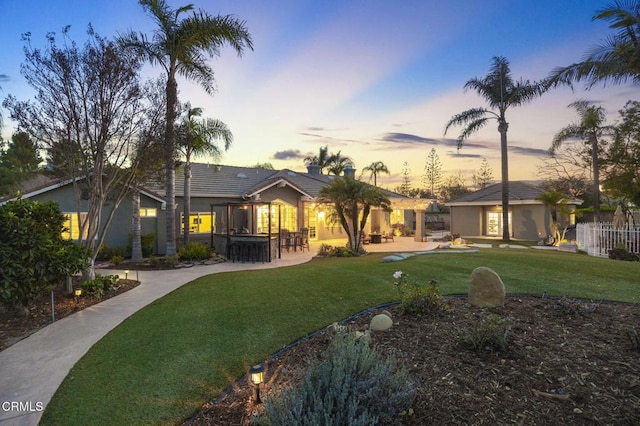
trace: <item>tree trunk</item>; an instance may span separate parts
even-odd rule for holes
[[[191,167],[190,160],[191,159],[187,158],[184,167],[184,197],[183,204],[184,202],[183,215],[183,242],[185,245],[189,243],[190,221],[190,197],[191,175]]]
[[[591,137],[592,159],[594,194],[594,222],[600,222],[600,199],[599,176],[598,146],[597,136],[593,135]]]
[[[165,177],[166,193],[165,197],[166,209],[166,243],[165,256],[174,256],[176,253],[176,233],[175,210],[175,153],[176,149],[175,140],[175,132],[174,125],[176,120],[177,92],[177,83],[175,79],[175,64],[172,64],[168,78],[166,90],[167,99],[166,118],[165,141]]]
[[[134,189],[132,193],[132,216],[133,220],[132,231],[132,245],[131,262],[141,262],[143,258],[141,243],[141,229],[140,206],[140,193],[138,189]]]
[[[502,238],[505,242],[510,240],[509,225],[509,188],[508,165],[508,154],[507,139],[508,123],[502,119],[499,124],[498,128],[501,138],[501,159],[502,189]]]

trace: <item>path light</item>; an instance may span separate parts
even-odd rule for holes
[[[74,290],[75,301],[76,305],[78,303],[78,299],[81,295],[82,293],[82,289],[78,288]]]
[[[124,271],[125,275],[125,280],[129,279],[128,278],[128,276],[129,270],[126,270]]]
[[[264,368],[262,364],[252,366],[249,372],[251,382],[255,386],[256,390],[256,403],[261,403],[260,394],[260,384],[263,383],[264,375]]]

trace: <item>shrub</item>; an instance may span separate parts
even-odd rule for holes
[[[124,259],[127,254],[127,249],[120,247],[110,247],[107,243],[103,243],[101,246],[96,258],[97,260],[106,261],[110,261],[114,257],[119,256]]]
[[[103,293],[117,288],[118,277],[115,275],[106,275],[104,276],[96,276],[96,278],[92,280],[88,280],[82,283],[81,287],[86,294],[90,296],[94,296],[100,298],[105,294]]]
[[[202,243],[196,242],[191,242],[179,248],[178,253],[179,259],[189,261],[210,259],[212,252],[211,248],[206,245]]]
[[[19,199],[0,206],[0,303],[19,310],[23,315],[28,313],[27,307],[41,293],[63,282],[65,278],[88,267],[88,253],[84,248],[74,242],[62,239],[65,219],[56,202],[37,203]]]
[[[570,297],[566,295],[561,298],[557,300],[556,305],[561,312],[566,315],[583,315],[595,312],[599,308],[601,301],[588,303]]]
[[[317,256],[324,257],[351,257],[355,256],[354,252],[350,248],[346,247],[334,247],[330,245],[326,244],[322,244],[318,251]]]
[[[480,352],[484,351],[489,352],[505,351],[508,347],[508,337],[510,329],[509,319],[498,315],[494,313],[483,312],[479,315],[479,319],[474,319],[472,323],[467,329],[460,332],[458,337],[465,346],[473,351]]]
[[[145,234],[141,235],[141,243],[142,257],[146,258],[150,257],[153,253],[155,240],[157,235],[153,233],[148,233],[150,234]],[[126,250],[126,254],[127,252],[130,256],[132,252],[132,245],[133,235],[129,233],[128,240],[128,244]]]
[[[386,358],[370,346],[368,335],[358,338],[354,333],[342,332],[337,333],[325,354],[324,361],[307,366],[299,383],[266,398],[264,403],[265,417],[258,420],[273,425],[373,425],[381,423],[388,423],[410,407],[414,400],[416,392],[415,386],[408,376],[406,369],[399,367],[394,353]]]
[[[124,257],[122,256],[116,255],[112,257],[110,261],[112,265],[116,267],[118,266],[124,261]]]
[[[437,285],[437,281],[432,280],[427,287],[415,281],[408,281],[408,275],[400,271],[396,271],[393,275],[395,280],[394,283],[399,293],[401,299],[401,303],[398,309],[401,313],[416,315],[427,315],[448,309],[448,305],[444,301],[440,293]]]
[[[619,243],[615,248],[608,250],[608,255],[609,259],[617,260],[630,261],[639,261],[640,257],[637,255],[629,251],[624,243]]]

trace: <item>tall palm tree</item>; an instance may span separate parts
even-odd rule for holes
[[[374,186],[377,186],[377,176],[382,173],[390,174],[390,172],[386,165],[381,161],[376,161],[363,168],[362,173],[369,172],[370,174],[370,178],[372,177],[374,182]]]
[[[309,156],[304,159],[305,165],[310,165],[312,164],[318,166],[320,174],[323,174],[325,168],[327,168],[332,160],[332,156],[328,153],[328,146],[324,146],[319,148],[319,154],[316,156]]]
[[[354,164],[350,158],[341,156],[341,151],[337,151],[339,152],[335,154],[332,154],[329,158],[327,165],[328,173],[338,176],[342,174],[347,166],[351,166]]]
[[[574,81],[586,81],[588,88],[599,82],[610,82],[617,84],[631,81],[636,83],[640,82],[640,0],[616,0],[596,12],[592,20],[604,20],[610,22],[609,28],[616,30],[615,34],[609,37],[587,52],[585,59],[581,62],[564,67],[554,69],[548,81],[551,85],[564,84],[570,84]]]
[[[157,27],[150,39],[144,34],[132,31],[119,37],[119,41],[123,46],[133,49],[143,58],[153,64],[158,64],[164,69],[167,78],[166,91],[165,161],[166,207],[166,256],[176,255],[175,198],[175,164],[176,156],[175,125],[177,117],[177,83],[176,76],[180,75],[201,85],[207,93],[214,93],[214,82],[213,71],[207,62],[207,57],[218,57],[222,46],[229,45],[240,55],[247,49],[253,49],[252,40],[244,22],[232,16],[213,16],[202,10],[194,11],[192,4],[173,9],[163,0],[140,0],[139,2],[156,23]],[[192,15],[182,18],[182,13],[193,11]]]
[[[593,181],[594,203],[594,219],[597,223],[600,219],[600,190],[599,167],[599,157],[598,153],[600,146],[600,142],[603,137],[613,135],[615,131],[614,127],[605,125],[606,117],[606,112],[603,107],[594,105],[593,103],[585,100],[578,100],[569,105],[569,107],[575,108],[579,116],[579,122],[571,124],[563,128],[555,134],[549,151],[552,156],[560,145],[568,140],[579,139],[583,141],[591,153],[591,160]]]
[[[503,226],[502,237],[506,242],[510,239],[508,223],[509,201],[508,156],[507,134],[509,125],[506,119],[506,112],[509,107],[521,106],[541,95],[545,87],[540,83],[520,80],[515,82],[511,75],[509,63],[505,57],[493,57],[489,74],[482,79],[474,78],[468,80],[464,86],[465,90],[473,89],[483,98],[493,110],[482,107],[473,108],[453,116],[445,126],[445,136],[450,126],[465,126],[458,138],[458,150],[462,147],[468,137],[488,124],[489,120],[496,120],[498,124],[498,130],[500,134],[502,183],[502,220]]]
[[[209,118],[200,120],[197,119],[202,115],[202,108],[189,108],[186,115],[177,132],[177,143],[178,151],[184,156],[185,160],[183,168],[184,172],[184,202],[183,214],[184,218],[183,223],[183,244],[189,244],[190,222],[190,215],[191,171],[191,158],[200,156],[210,155],[216,158],[220,157],[222,153],[216,142],[220,140],[224,143],[224,150],[227,150],[233,141],[233,137],[232,133],[226,125],[222,121]]]

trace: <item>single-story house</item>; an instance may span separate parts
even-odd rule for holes
[[[445,204],[450,208],[451,233],[466,236],[486,236],[497,237],[502,236],[502,183],[497,183],[480,190],[466,194]],[[546,191],[540,187],[521,181],[509,182],[509,233],[512,238],[530,240],[537,240],[548,235],[552,221],[550,209],[535,198]],[[567,198],[566,203],[572,210],[583,201]],[[569,225],[575,225],[575,215],[571,214],[569,218]]]
[[[307,173],[289,170],[270,170],[259,168],[193,163],[192,167],[190,216],[188,220],[190,231],[190,240],[212,244],[214,235],[245,230],[252,234],[277,233],[279,229],[299,230],[307,227],[310,241],[321,241],[345,237],[341,226],[328,220],[333,207],[318,202],[319,191],[336,176],[320,174],[317,167],[309,167]],[[25,188],[21,193],[20,197],[41,201],[56,200],[69,219],[67,226],[69,239],[79,239],[77,222],[87,210],[87,200],[80,200],[80,216],[72,181],[48,179],[33,188]],[[377,208],[371,211],[365,232],[391,232],[393,225],[401,224],[410,228],[424,220],[415,220],[416,215],[422,218],[430,200],[414,199],[386,190],[393,210],[390,214]],[[156,235],[156,253],[163,254],[166,240],[165,219],[165,190],[161,182],[147,182],[141,192],[141,218],[142,234],[152,233]],[[118,208],[106,236],[105,241],[110,247],[126,247],[132,227],[132,201],[126,197]],[[184,171],[180,167],[176,173],[176,225],[177,244],[182,242],[184,212],[183,196],[184,190]],[[348,167],[344,174],[355,176],[355,170]],[[5,202],[14,197],[0,200]]]

